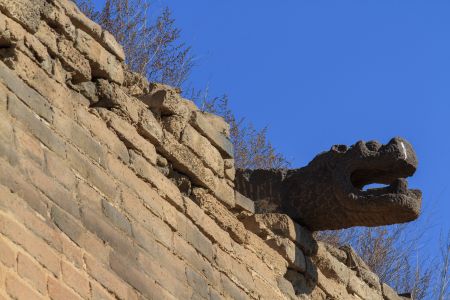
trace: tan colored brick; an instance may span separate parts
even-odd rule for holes
[[[1,252],[0,258],[0,262],[7,267],[15,269],[16,267],[17,250],[15,248],[6,238],[1,235],[0,236],[0,254]]]
[[[69,190],[74,190],[77,180],[73,172],[69,167],[66,160],[64,160],[51,151],[46,150],[45,153],[46,170],[47,174],[59,182]]]
[[[145,273],[154,280],[162,287],[172,294],[178,299],[190,299],[191,291],[186,284],[187,279],[185,273],[183,269],[181,274],[174,274],[165,268],[165,266],[162,266],[157,258],[149,257],[141,254],[138,261],[140,266]]]
[[[78,29],[77,34],[75,47],[84,55],[91,61],[92,76],[96,78],[105,78],[115,82],[119,84],[122,84],[124,80],[124,75],[123,68],[120,62],[116,58],[116,57],[103,48],[96,40],[82,30]]]
[[[181,142],[188,146],[191,150],[201,158],[206,165],[212,169],[215,173],[221,177],[225,176],[224,175],[224,163],[222,158],[218,150],[212,146],[212,145],[208,140],[195,130],[192,126],[188,125],[184,130],[181,138]]]
[[[100,285],[96,282],[95,281],[91,281],[90,284],[91,289],[92,299],[101,300],[115,300],[116,298]]]
[[[61,237],[63,253],[67,260],[76,266],[76,267],[80,268],[84,265],[83,258],[83,250],[79,247],[65,235],[61,235]]]
[[[158,190],[163,196],[167,196],[169,201],[181,209],[183,205],[181,194],[178,189],[172,181],[166,177],[155,167],[149,163],[139,155],[131,155],[131,166],[135,171],[138,175],[144,178],[148,181],[155,185]]]
[[[78,121],[82,126],[86,128],[95,136],[97,140],[104,144],[109,148],[111,152],[117,155],[121,160],[126,162],[129,160],[128,151],[124,144],[117,136],[114,132],[110,130],[104,120],[103,120],[98,116],[98,112],[94,109],[90,109],[89,111],[84,107],[78,107],[76,111]]]
[[[190,220],[183,215],[179,214],[179,220],[177,221],[178,225],[179,234],[181,234],[182,238],[189,243],[206,258],[210,261],[213,261],[213,255],[214,255],[212,243]]]
[[[15,135],[16,146],[24,156],[33,160],[42,167],[45,161],[44,154],[44,150],[39,141],[35,138],[24,132],[24,130],[19,127],[15,127],[14,133]]]
[[[184,204],[186,211],[186,215],[198,226],[199,226],[203,233],[207,235],[209,239],[215,241],[225,249],[232,251],[231,239],[228,233],[225,231],[204,212],[197,204],[193,202],[190,198],[184,197]]]
[[[19,0],[12,2],[5,0],[0,0],[0,9],[7,15],[15,20],[21,24],[33,33],[36,31],[40,22],[40,14],[43,7],[41,7],[45,4],[41,1],[32,2],[31,0]]]
[[[108,220],[118,228],[127,234],[131,236],[132,234],[132,230],[130,221],[129,221],[127,216],[118,208],[105,199],[102,199],[102,205],[103,213],[108,219]]]
[[[102,45],[106,46],[107,49],[115,55],[121,61],[125,61],[125,54],[123,48],[116,40],[112,34],[105,30],[103,30],[102,35]]]
[[[90,34],[95,38],[100,39],[102,31],[101,26],[91,20],[82,13],[74,2],[67,0],[55,0],[64,10],[67,15],[75,26],[82,29]]]
[[[218,284],[219,279],[219,272],[212,268],[211,263],[200,255],[194,248],[181,237],[177,235],[174,235],[174,249],[175,253],[186,261],[192,268],[201,273],[207,278],[208,278],[210,282]]]
[[[88,209],[82,209],[82,221],[85,227],[114,249],[120,253],[125,255],[129,257],[133,257],[136,255],[133,243],[130,238],[126,236],[121,232],[117,230],[103,219],[101,216],[96,214],[92,211]]]
[[[152,219],[153,224],[159,224],[163,226],[161,229],[157,227],[151,227],[147,230],[137,223],[133,224],[133,236],[137,243],[146,249],[150,246],[146,245],[149,243],[153,243],[157,241],[165,245],[169,249],[173,247],[173,234],[169,227],[157,218]]]
[[[36,290],[45,295],[47,290],[47,276],[43,268],[30,257],[19,251],[18,256],[18,262],[17,270],[19,275],[23,278],[27,280]]]
[[[65,287],[64,283],[52,277],[49,277],[48,284],[48,291],[49,295],[52,300],[65,300],[69,299],[80,300],[83,299],[80,297],[73,291],[66,286]]]
[[[76,49],[71,41],[64,39],[59,39],[57,43],[58,50],[59,56],[62,60],[63,64],[69,71],[73,73],[73,78],[74,82],[82,82],[91,80],[91,68],[87,59]]]
[[[45,298],[35,291],[27,284],[16,275],[9,272],[6,276],[6,290],[7,294],[11,296],[14,299],[20,300],[39,299],[43,299]]]
[[[56,114],[54,120],[54,125],[60,133],[61,133],[65,136],[85,153],[95,161],[101,165],[105,165],[105,158],[106,152],[102,145],[91,136],[89,132],[81,127],[68,117],[64,115],[60,114]]]
[[[67,147],[68,152],[67,156],[70,166],[74,169],[88,182],[95,187],[100,191],[107,197],[112,201],[118,199],[119,195],[116,184],[110,175],[105,170],[82,155],[78,150],[71,146]]]
[[[129,289],[116,274],[111,271],[107,269],[100,263],[94,258],[90,255],[86,254],[84,257],[85,262],[87,271],[94,279],[108,290],[112,292],[120,299],[127,299]],[[120,272],[116,273],[122,276],[124,275]]]
[[[115,114],[111,112],[105,112],[104,117],[107,118],[107,122],[110,127],[114,129],[122,141],[123,141],[127,144],[129,148],[132,148],[136,150],[151,163],[154,165],[156,164],[156,153],[155,146],[141,136],[134,127],[124,120]]]
[[[11,115],[22,123],[25,129],[31,134],[41,141],[45,145],[59,155],[63,157],[65,156],[65,142],[58,136],[43,122],[34,115],[32,111],[27,108],[18,98],[10,94],[8,97],[8,110]]]
[[[131,266],[128,262],[118,255],[114,254],[110,258],[110,263],[111,267],[117,274],[121,274],[124,280],[127,282],[145,296],[151,299],[177,299],[157,284],[151,279],[147,276],[135,268]]]
[[[54,107],[58,108],[68,115],[73,115],[73,106],[80,104],[87,106],[89,105],[89,101],[77,93],[63,86],[47,75],[40,67],[24,54],[19,51],[15,51],[15,59],[12,65],[17,75],[49,101]],[[46,82],[45,86],[42,82]]]
[[[79,219],[79,209],[78,204],[71,192],[70,192],[57,182],[53,179],[45,175],[43,171],[32,163],[28,161],[22,161],[22,166],[27,172],[31,182],[43,193],[51,200],[75,217]]]
[[[144,201],[142,200],[136,195],[131,191],[127,189],[122,189],[122,208],[133,218],[139,223],[146,226],[147,219],[155,216],[163,219],[164,213],[163,205],[164,205],[163,201],[158,195],[148,195],[148,205],[144,205]],[[157,197],[151,197],[155,196]]]
[[[62,259],[62,265],[61,263],[62,271],[62,278],[64,282],[81,296],[85,299],[88,299],[90,295],[90,288],[88,276],[79,270],[78,270],[70,263]]]
[[[46,216],[48,211],[47,204],[47,200],[45,196],[41,193],[33,186],[29,183],[24,180],[18,169],[13,167],[8,163],[4,159],[0,158],[0,167],[2,171],[0,174],[0,180],[1,184],[7,187],[27,202],[27,204],[41,215]]]
[[[4,213],[0,212],[0,232],[2,233],[14,242],[22,247],[31,255],[45,267],[57,276],[60,274],[60,260],[57,254],[45,242],[34,235],[23,226],[14,221]]]

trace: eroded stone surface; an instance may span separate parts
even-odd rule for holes
[[[421,191],[414,189],[408,189],[406,178],[414,174],[417,167],[417,159],[412,147],[407,141],[401,138],[393,138],[386,146],[372,140],[366,143],[361,141],[350,147],[343,145],[334,145],[330,151],[319,154],[305,167],[292,170],[243,170],[238,173],[237,188],[241,193],[258,202],[263,202],[265,208],[274,212],[282,212],[287,214],[296,221],[312,230],[340,229],[355,226],[377,226],[408,222],[414,220],[419,216],[421,205]],[[389,185],[388,187],[363,190],[364,186],[372,183],[380,183]]]

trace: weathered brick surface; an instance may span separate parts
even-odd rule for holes
[[[397,295],[352,254],[316,243],[309,231],[280,214],[254,214],[254,203],[234,191],[235,168],[229,127],[222,118],[202,112],[190,101],[182,98],[178,89],[147,81],[137,74],[126,72],[124,51],[111,34],[82,14],[72,0],[0,0],[0,299],[109,299],[362,299],[400,299]],[[353,262],[360,267],[353,272]]]

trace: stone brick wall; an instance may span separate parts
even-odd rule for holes
[[[83,15],[70,0],[0,0],[0,299],[327,299],[400,299],[392,289],[382,283],[349,248],[339,249],[314,241],[310,232],[280,214],[255,214],[253,202],[234,191],[234,167],[232,146],[228,138],[229,128],[221,118],[201,112],[191,101],[182,98],[176,89],[158,84],[150,84],[143,78],[126,70],[123,50],[109,33]]]

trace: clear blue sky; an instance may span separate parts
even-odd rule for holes
[[[410,185],[423,189],[425,213],[431,220],[435,236],[450,229],[450,21],[450,1],[414,1],[410,0],[348,1],[282,1],[154,0],[154,14],[164,6],[168,6],[173,10],[177,26],[182,29],[183,40],[192,46],[198,65],[191,77],[193,85],[200,88],[208,86],[212,95],[228,94],[234,111],[250,120],[258,127],[269,126],[269,136],[276,148],[290,159],[295,167],[305,165],[318,153],[337,143],[352,144],[356,141],[375,139],[386,143],[393,135],[407,138],[416,149],[420,164],[416,174],[410,181]]]

